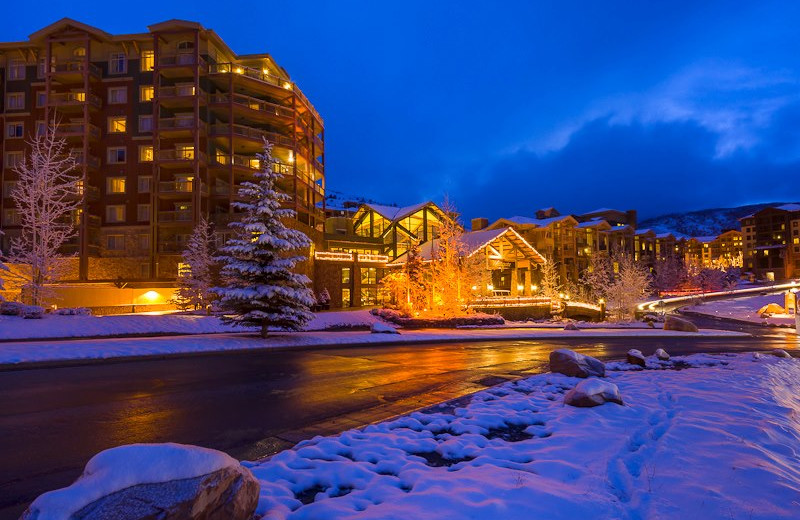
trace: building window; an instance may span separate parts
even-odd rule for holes
[[[5,208],[3,214],[3,223],[6,225],[21,225],[21,215],[16,208]]]
[[[106,235],[106,249],[114,251],[120,251],[125,249],[125,235]]]
[[[151,208],[151,204],[137,204],[137,221],[142,222],[149,222],[150,220]]]
[[[361,276],[361,285],[373,285],[377,284],[377,269],[373,267],[365,268],[362,267],[360,270]]]
[[[349,267],[344,267],[346,268],[342,268],[341,275],[341,280],[342,284],[348,284],[348,286],[351,282],[351,268]]]
[[[108,164],[121,164],[126,162],[126,147],[109,147],[107,153],[108,151]]]
[[[153,115],[143,115],[139,117],[139,133],[151,133],[153,130]]]
[[[138,193],[151,193],[151,186],[152,176],[140,176],[138,178],[137,189]]]
[[[140,102],[151,102],[154,97],[154,86],[150,85],[146,85],[144,86],[140,86]]]
[[[136,238],[137,244],[137,249],[141,251],[145,251],[150,249],[150,234],[137,234]]]
[[[141,54],[140,70],[143,72],[154,71],[154,50],[144,50]]]
[[[109,74],[123,74],[127,72],[127,62],[126,57],[124,53],[111,53],[109,61]]]
[[[187,160],[193,160],[195,155],[194,152],[194,145],[176,145],[176,157],[180,159]]]
[[[76,47],[73,51],[73,57],[85,57],[86,55],[86,48],[84,47]]]
[[[11,60],[8,64],[7,75],[7,80],[11,81],[14,80],[24,80],[26,75],[26,63],[22,60]]]
[[[24,137],[24,122],[12,122],[7,124],[7,128],[6,137],[10,139],[16,139]]]
[[[106,208],[106,221],[110,223],[116,223],[125,221],[125,205],[107,205]]]
[[[6,110],[23,110],[25,107],[25,92],[14,92],[12,93],[8,93],[6,97]]]
[[[152,145],[140,145],[139,148],[139,162],[143,163],[146,162],[152,162],[154,154],[154,149]]]
[[[36,106],[39,107],[43,107],[46,105],[47,99],[46,92],[44,91],[38,91],[36,94]]]
[[[125,133],[127,124],[125,116],[113,116],[108,118],[108,133]]]
[[[106,179],[106,192],[109,194],[124,194],[126,190],[126,179],[123,177],[110,177]]]
[[[373,305],[377,305],[377,288],[371,287],[373,288],[361,288],[361,306]]]
[[[24,155],[22,151],[9,151],[5,153],[5,167],[12,169],[22,164]]]
[[[108,89],[108,104],[123,104],[127,102],[127,87],[113,87]]]
[[[348,288],[344,288],[341,293],[342,299],[342,308],[347,308],[351,306],[351,290]]]

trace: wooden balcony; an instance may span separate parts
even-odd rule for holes
[[[165,137],[179,137],[190,136],[195,131],[203,131],[206,127],[205,122],[197,120],[193,117],[189,118],[181,117],[176,117],[172,118],[159,118],[157,132]]]
[[[83,81],[85,72],[88,72],[90,79],[100,80],[102,74],[101,69],[97,66],[84,60],[64,60],[51,64],[48,73],[52,79],[63,84],[70,83],[79,83]]]
[[[164,150],[159,150],[155,156],[156,161],[163,167],[181,167],[191,163],[196,160],[204,164],[207,160],[206,154],[202,152],[198,152],[192,149],[168,149]]]
[[[210,127],[209,132],[209,136],[216,137],[232,137],[236,141],[248,141],[248,143],[239,142],[235,143],[235,149],[248,148],[253,154],[262,151],[264,140],[267,140],[274,145],[291,149],[295,146],[292,138],[280,134],[242,125],[215,124]]]
[[[57,108],[59,111],[67,113],[72,112],[79,112],[83,110],[84,106],[88,106],[93,109],[97,109],[101,108],[102,104],[100,97],[92,93],[78,92],[67,92],[65,93],[51,93],[47,100],[48,105]]]
[[[158,183],[158,195],[164,198],[185,198],[193,193],[194,187],[194,181],[182,180],[177,181],[163,181]],[[204,184],[201,184],[199,189],[201,194],[208,195],[208,186]]]
[[[291,108],[261,100],[257,98],[240,94],[233,94],[224,93],[211,95],[211,104],[227,106],[232,103],[235,109],[239,109],[249,113],[250,117],[278,117],[286,119],[294,119],[294,113]]]
[[[195,56],[194,51],[190,53],[184,53],[161,55],[158,58],[158,69],[160,74],[166,77],[192,77],[196,69],[199,69],[200,73],[205,73],[208,67],[207,62],[201,57]]]
[[[93,140],[98,140],[100,137],[100,129],[94,125],[86,123],[60,123],[55,130],[55,135],[68,140],[81,139],[86,136]]]
[[[180,85],[182,86],[163,87],[159,87],[156,95],[161,105],[168,108],[185,108],[192,107],[197,98],[202,106],[206,104],[208,97],[205,91],[201,89],[197,89],[192,85]]]

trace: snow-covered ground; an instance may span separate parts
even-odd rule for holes
[[[773,316],[767,319],[761,318],[757,311],[767,304],[774,303],[784,307],[784,293],[768,295],[762,295],[726,300],[719,300],[691,306],[685,308],[686,311],[722,318],[741,320],[759,324],[763,323],[781,325],[794,326],[794,316],[786,314]]]
[[[101,316],[67,316],[47,314],[40,320],[28,320],[13,316],[0,316],[0,340],[84,337],[158,334],[197,334],[245,331],[249,329],[238,328],[223,324],[218,317],[182,313],[154,314],[140,313],[136,314]],[[332,328],[361,327],[367,328],[378,319],[365,310],[355,311],[335,311],[318,313],[305,329],[311,331],[324,330]]]
[[[462,407],[442,405],[432,413],[417,413],[332,437],[317,437],[258,464],[248,464],[262,485],[258,511],[266,519],[520,519],[648,519],[800,519],[800,360],[776,358],[770,355],[692,355],[681,360],[694,367],[681,370],[612,371],[605,378],[619,386],[625,406],[609,403],[593,408],[574,408],[563,404],[564,393],[580,380],[557,374],[542,374],[477,393]],[[617,362],[610,367],[629,370],[633,366]]]
[[[657,329],[596,329],[572,331],[559,329],[499,328],[495,329],[430,329],[415,331],[403,331],[399,334],[375,334],[368,331],[316,331],[289,333],[275,333],[264,340],[249,334],[216,334],[142,338],[123,338],[79,339],[67,341],[36,341],[0,342],[0,365],[36,362],[47,362],[73,360],[108,359],[124,357],[160,356],[240,350],[283,348],[330,347],[396,343],[424,343],[434,341],[516,340],[579,337],[584,339],[597,338],[670,336],[678,337],[717,336],[741,336],[741,333],[715,330],[703,330],[699,333],[687,333]]]

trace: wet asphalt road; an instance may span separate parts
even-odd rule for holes
[[[646,355],[661,347],[674,355],[698,352],[741,351],[774,348],[798,349],[797,336],[777,334],[750,338],[640,338],[589,340],[490,341],[486,342],[234,353],[162,360],[149,360],[0,372],[0,519],[17,518],[27,504],[42,492],[64,486],[75,480],[90,457],[106,448],[134,442],[182,442],[220,449],[240,459],[255,459],[273,453],[317,434],[327,434],[377,421],[475,391],[500,382],[545,370],[550,350],[567,347],[604,359],[621,358],[629,348],[640,348]]]

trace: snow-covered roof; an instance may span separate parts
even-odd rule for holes
[[[494,226],[499,222],[506,222],[519,225],[532,225],[538,227],[546,227],[554,223],[573,218],[571,215],[563,215],[559,216],[542,219],[521,216],[517,216],[498,219],[492,226]]]
[[[655,233],[653,229],[648,228],[644,228],[636,231],[636,235],[642,235],[651,233]]]
[[[612,226],[607,232],[628,231],[632,231],[633,229],[631,226],[626,224],[627,225],[617,226]]]
[[[699,242],[706,243],[716,240],[717,236],[713,235],[708,235],[710,236],[704,236],[692,237]]]
[[[657,234],[656,237],[658,239],[675,238],[675,237],[676,236],[671,233],[659,233],[661,234]]]
[[[389,220],[395,221],[412,214],[420,210],[426,206],[433,203],[430,201],[427,201],[413,205],[402,207],[388,206],[369,203],[364,203],[363,206],[367,207]]]
[[[576,225],[577,228],[591,228],[600,226],[605,225],[611,226],[608,222],[601,218],[596,218],[585,222],[582,222]]]
[[[592,211],[585,212],[583,215],[590,215],[598,213],[613,212],[624,213],[626,212],[621,210],[610,208],[599,208]]]
[[[778,206],[775,208],[777,209],[785,211],[800,211],[800,204],[790,203],[791,204],[786,204]]]
[[[461,239],[467,256],[471,256],[487,245],[504,235],[509,234],[509,239],[517,243],[524,248],[529,250],[529,254],[535,258],[537,262],[545,262],[544,257],[537,251],[515,230],[511,227],[505,227],[496,229],[487,229],[462,233]],[[432,260],[434,252],[438,246],[439,239],[435,239],[422,244],[419,249],[419,256],[424,261],[428,261]],[[405,253],[390,263],[397,265],[406,263],[407,258],[407,253]]]

